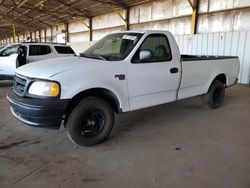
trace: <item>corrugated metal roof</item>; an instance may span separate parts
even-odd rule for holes
[[[112,6],[119,8],[125,8],[148,1],[142,0],[67,0],[69,1],[63,0],[0,0],[0,25],[11,24],[15,23],[17,33],[22,33],[26,31],[33,31],[41,29],[50,27],[60,23],[66,23],[80,17],[87,18],[103,14],[112,11]],[[10,26],[0,26],[0,34],[1,38],[7,36],[11,36],[12,31]]]

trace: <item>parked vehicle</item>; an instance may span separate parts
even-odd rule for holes
[[[239,69],[239,61],[238,57],[180,55],[178,47],[171,33],[166,31],[141,31],[135,32],[129,31],[109,35],[100,40],[78,57],[50,59],[21,67],[17,69],[15,79],[14,88],[10,90],[7,97],[11,106],[11,111],[16,118],[28,125],[38,127],[58,129],[63,121],[68,136],[74,143],[81,146],[97,144],[105,139],[110,133],[114,123],[114,112],[119,113],[131,111],[153,106],[203,94],[204,104],[213,109],[220,107],[223,102],[225,88],[234,85],[237,81],[237,77]]]
[[[16,61],[18,54],[18,52],[19,44],[14,44],[12,45],[8,45],[2,49],[0,51],[0,80],[12,80],[15,73],[16,65]]]
[[[23,43],[19,44],[9,45],[1,51],[0,52],[0,80],[12,80],[15,73],[16,68],[25,64],[41,60],[54,58],[59,57],[61,57],[74,56],[75,54],[71,47],[63,44],[49,43]]]

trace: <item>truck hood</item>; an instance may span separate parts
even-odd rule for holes
[[[105,61],[94,59],[92,59],[80,57],[63,57],[61,58],[57,58],[45,60],[40,61],[28,64],[20,67],[16,70],[16,74],[18,74],[32,78],[37,78],[48,79],[53,77],[54,76],[67,71],[75,69],[86,69],[86,67],[91,68],[93,68],[93,66],[97,66],[104,62]],[[88,64],[88,66],[85,65]]]

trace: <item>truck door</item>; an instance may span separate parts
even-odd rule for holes
[[[18,49],[19,45],[14,45],[10,46],[0,52],[0,75],[11,76],[13,76],[15,74],[16,64],[16,60],[18,53]]]
[[[180,66],[180,61],[177,61],[177,58],[173,58],[174,54],[176,57],[176,52],[171,50],[169,39],[167,35],[163,34],[149,34],[144,40],[132,58],[130,63],[128,63],[128,67],[127,71],[128,75],[128,82],[129,98],[130,106],[131,110],[133,110],[165,103],[176,100],[181,77]],[[170,42],[175,42],[172,37]]]

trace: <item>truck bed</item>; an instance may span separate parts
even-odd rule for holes
[[[192,61],[207,60],[215,60],[226,59],[230,59],[239,58],[236,56],[208,56],[204,55],[200,56],[201,55],[197,56],[199,55],[192,55],[182,54],[181,56],[181,60],[184,61]]]
[[[208,89],[215,77],[220,74],[224,74],[226,78],[225,83],[226,87],[234,84],[238,74],[239,64],[238,57],[234,56],[205,56],[185,55],[181,55],[182,71],[181,85],[179,90],[178,99],[188,98],[189,97],[202,94],[207,93]]]

